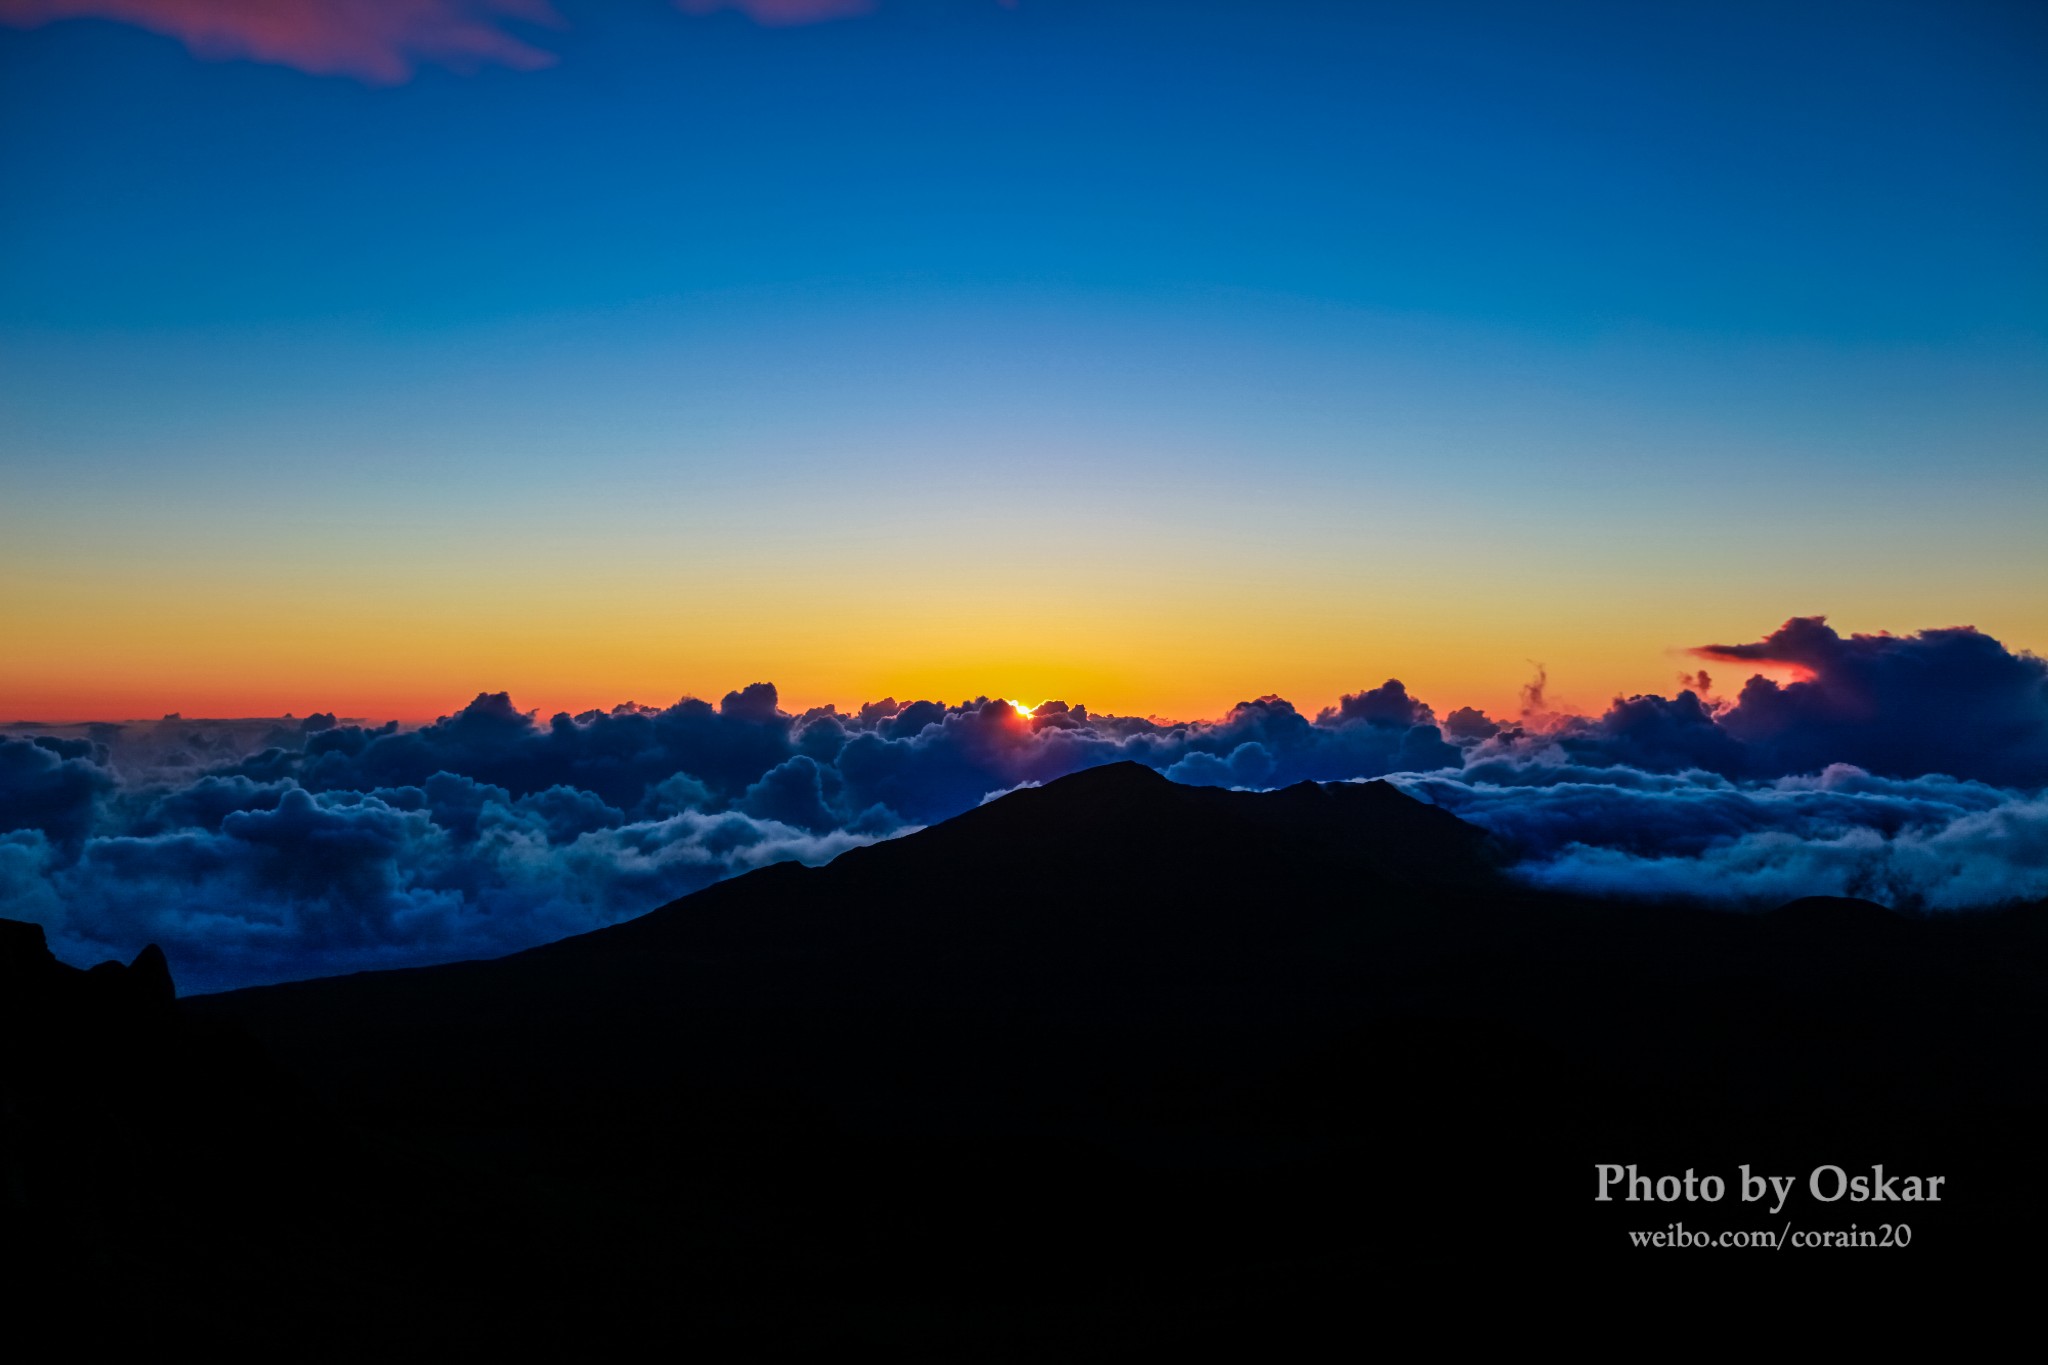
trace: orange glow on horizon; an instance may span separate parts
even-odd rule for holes
[[[775,684],[785,712],[880,701],[1007,699],[1027,718],[1053,698],[1104,715],[1216,720],[1241,701],[1277,693],[1307,716],[1396,677],[1440,718],[1469,705],[1497,719],[1518,719],[1538,662],[1547,670],[1544,711],[1599,715],[1617,695],[1676,694],[1681,668],[1711,670],[1715,698],[1732,699],[1753,673],[1788,681],[1798,675],[1783,665],[1679,658],[1701,641],[1762,639],[1786,618],[1783,591],[1758,587],[1753,599],[1695,604],[1650,591],[1631,603],[1535,586],[1486,596],[1360,592],[1341,582],[1209,582],[1142,595],[1103,590],[1113,579],[1079,572],[993,613],[977,576],[921,582],[914,593],[874,592],[858,581],[828,593],[795,576],[722,597],[683,577],[551,578],[544,567],[498,562],[508,584],[488,575],[426,586],[367,562],[353,576],[304,571],[286,559],[276,578],[184,568],[153,580],[130,564],[2,573],[22,590],[0,594],[0,635],[34,645],[0,655],[0,722],[304,716],[315,712],[413,725],[454,713],[482,692],[508,692],[517,707],[546,716],[721,696],[757,681]],[[1922,628],[1968,619],[2017,650],[2048,643],[2048,607],[2028,596],[1996,612],[1933,594],[1904,606],[1829,602],[1837,629]]]

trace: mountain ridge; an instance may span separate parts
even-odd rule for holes
[[[1286,1293],[1429,1292],[1417,1276],[1514,1273],[1541,1287],[1567,1276],[1663,1274],[1624,1234],[1675,1214],[1590,1203],[1595,1163],[1785,1171],[1870,1160],[1949,1178],[1952,1201],[1916,1211],[1916,1269],[1981,1267],[2024,1246],[2048,1194],[2031,1155],[2048,1102],[2037,1053],[2048,1027],[2048,909],[1932,921],[1848,904],[1753,916],[1538,892],[1503,876],[1484,833],[1384,783],[1305,785],[1262,794],[1180,786],[1144,769],[1109,768],[1010,793],[954,820],[811,867],[783,864],[731,879],[631,921],[495,960],[337,977],[164,1002],[126,1051],[116,1036],[70,1057],[73,1081],[27,1098],[54,1185],[98,1180],[66,1147],[104,1154],[108,1130],[147,1137],[121,1150],[149,1174],[144,1213],[96,1200],[83,1221],[32,1200],[52,1242],[115,1263],[168,1313],[315,1312],[342,1282],[365,1304],[364,1329],[402,1320],[436,1341],[481,1321],[562,1345],[635,1321],[681,1294],[708,1319],[742,1331],[758,1308],[804,1343],[823,1303],[831,1339],[875,1305],[1003,1303],[1010,1318],[1057,1303],[1142,1322],[1269,1294],[1275,1254],[1303,1271]],[[1517,1239],[1479,1233],[1542,1227],[1545,1264],[1531,1268]],[[1846,1276],[1851,1266],[1808,1258],[1803,1273]],[[195,1244],[247,1281],[223,1284]],[[1743,1210],[1685,1210],[1723,1227]]]

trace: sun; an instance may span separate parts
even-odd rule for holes
[[[1016,712],[1024,719],[1031,719],[1035,708],[1014,699],[1009,699],[1009,703]]]

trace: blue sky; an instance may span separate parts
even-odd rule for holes
[[[792,285],[929,290],[1056,286],[1137,299],[1191,288],[1263,291],[1569,334],[1634,322],[1718,333],[1939,342],[2004,330],[2037,340],[2045,308],[2042,15],[2031,6],[1826,6],[1146,4],[901,0],[866,18],[794,29],[758,27],[733,14],[691,20],[654,5],[565,5],[559,65],[546,72],[433,70],[392,89],[247,62],[196,62],[173,40],[111,23],[78,21],[4,35],[9,319],[52,327],[234,325],[359,318],[403,330]]]
[[[2045,646],[2048,410],[2048,12],[2029,5],[1390,5],[894,0],[842,21],[766,27],[737,12],[561,1],[562,27],[508,25],[553,65],[419,70],[397,84],[196,55],[174,37],[99,18],[0,28],[0,533],[0,625],[48,644],[41,661],[0,672],[0,708],[433,707],[487,687],[589,705],[647,688],[716,692],[769,670],[800,700],[991,673],[986,689],[1095,687],[1123,710],[1209,708],[1276,687],[1313,696],[1403,670],[1476,702],[1508,697],[1532,656],[1598,694],[1664,682],[1670,649],[1825,610],[1857,630],[1978,623],[2018,645]],[[621,655],[524,619],[546,602],[622,631],[657,615],[678,646]],[[982,578],[1025,599],[1005,634],[961,591],[904,587]],[[432,584],[462,602],[462,643],[402,677],[417,642],[452,630]],[[336,614],[332,642],[291,626],[294,601]],[[111,679],[121,668],[165,679],[157,694]],[[167,576],[189,626],[163,627]]]

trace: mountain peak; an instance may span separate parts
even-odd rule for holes
[[[1044,784],[1045,788],[1056,788],[1068,792],[1119,791],[1160,791],[1176,785],[1153,768],[1135,760],[1124,760],[1083,769]]]

